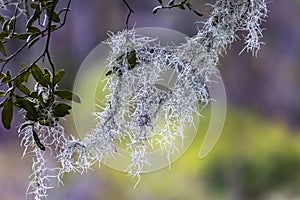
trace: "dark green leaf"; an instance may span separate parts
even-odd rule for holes
[[[36,92],[31,92],[30,97],[35,99],[38,98],[38,93]]]
[[[131,51],[127,53],[127,58],[129,66],[128,68],[129,70],[133,69],[136,65],[137,64],[136,51],[134,50]]]
[[[6,49],[3,43],[0,41],[0,51],[3,55],[7,56]]]
[[[51,16],[52,21],[57,23],[61,21],[60,20],[59,15],[55,12],[53,11],[52,6],[49,6],[48,10],[47,8],[47,15],[49,19]]]
[[[25,83],[26,82],[27,84],[29,76],[31,74],[30,71],[27,71],[27,73],[24,73],[23,78]]]
[[[53,108],[53,113],[54,117],[63,117],[71,113],[69,111],[72,107],[70,105],[62,103],[60,103],[56,105]]]
[[[50,30],[53,31],[58,27],[55,25],[51,25],[51,26]]]
[[[44,78],[43,79],[47,82],[49,86],[51,85],[51,81],[50,78],[51,80],[50,74],[44,74]]]
[[[46,82],[47,82],[49,86],[51,86],[52,78],[52,73],[46,68],[44,68],[44,78]]]
[[[7,74],[3,77],[2,82],[3,83],[5,83],[11,80],[11,74],[9,70],[5,73]],[[9,87],[11,87],[10,85]]]
[[[7,98],[3,105],[2,114],[2,121],[3,125],[6,129],[10,129],[11,127],[11,123],[13,115],[13,103],[12,98],[8,98],[8,100]]]
[[[31,5],[31,8],[35,9],[39,9],[40,8],[38,3],[37,2],[33,2]]]
[[[70,100],[71,100],[77,103],[81,103],[80,97],[72,92],[71,91],[63,90],[58,90],[53,93],[63,99]]]
[[[53,22],[57,22],[56,23],[60,22],[60,19],[58,14],[54,12],[52,12],[52,18]]]
[[[6,76],[6,74],[2,72],[0,74],[0,79],[1,79]]]
[[[25,40],[31,35],[28,33],[20,33],[22,34],[18,34],[16,37],[21,40]]]
[[[31,67],[31,71],[33,76],[35,80],[43,86],[46,87],[48,84],[44,78],[44,75],[40,68],[35,64]]]
[[[39,116],[38,112],[37,111],[35,105],[36,107],[36,104],[32,102],[25,98],[21,97],[18,97],[17,95],[16,100],[16,106],[17,106],[23,109],[27,112],[26,115],[30,120],[36,121]]]
[[[35,21],[39,18],[41,14],[41,10],[40,9],[36,9],[34,12],[34,13],[29,19],[27,22],[26,27],[28,28],[32,26]]]
[[[27,29],[28,32],[36,34],[36,33],[39,34],[41,32],[39,28],[32,26]]]
[[[54,80],[54,85],[55,85],[60,82],[64,75],[65,74],[65,70],[63,69],[59,70],[55,75]]]
[[[0,33],[0,40],[1,40],[8,36],[10,34],[7,32],[3,31],[1,32]]]
[[[37,121],[38,118],[27,112],[25,115],[25,119],[28,120],[33,121]]]
[[[32,131],[33,133],[33,137],[36,144],[41,150],[45,151],[45,146],[41,143],[37,133],[33,127]]]
[[[21,71],[21,73],[17,75],[17,77],[14,82],[15,86],[18,86],[19,84],[23,84],[22,83],[27,81],[28,80],[29,72],[30,71],[24,71],[24,69],[22,73]]]
[[[30,96],[30,91],[25,85],[21,84],[20,83],[17,87],[21,92],[28,96]]]

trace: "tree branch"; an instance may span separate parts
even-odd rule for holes
[[[125,4],[129,11],[129,12],[126,19],[126,29],[128,29],[129,25],[129,23],[130,15],[134,13],[133,9],[132,9],[126,0],[122,0],[124,4]]]

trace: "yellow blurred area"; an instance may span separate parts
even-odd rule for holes
[[[98,170],[96,166],[90,171],[82,175],[69,174],[64,177],[64,186],[55,187],[49,194],[49,199],[98,200],[102,199],[115,200],[119,199],[138,200],[158,199],[177,200],[214,200],[218,199],[222,200],[273,199],[283,200],[300,198],[300,191],[297,186],[300,182],[300,149],[297,144],[300,136],[294,131],[287,129],[285,125],[279,121],[270,121],[249,111],[239,110],[230,107],[221,137],[213,151],[205,158],[201,160],[197,157],[209,120],[208,116],[202,119],[197,136],[190,148],[172,165],[170,170],[166,168],[152,173],[142,175],[139,184],[134,188],[137,179],[129,177],[125,174],[103,166]],[[23,199],[26,187],[26,178],[30,171],[30,159],[20,160],[20,147],[16,147],[16,143],[0,145],[0,191],[2,200]]]
[[[207,200],[212,199],[226,199],[230,200],[239,199],[275,199],[273,198],[284,199],[299,199],[299,189],[295,186],[299,184],[300,150],[297,144],[300,137],[291,131],[287,130],[283,124],[275,122],[269,122],[265,119],[250,112],[230,109],[222,136],[213,151],[204,159],[200,160],[198,154],[208,121],[206,118],[202,120],[197,136],[191,147],[184,154],[179,160],[172,164],[171,170],[166,168],[162,170],[152,173],[143,175],[139,184],[136,190],[132,190],[133,182],[128,183],[128,178],[121,173],[109,172],[121,189],[125,187],[127,191],[121,199],[203,199]]]

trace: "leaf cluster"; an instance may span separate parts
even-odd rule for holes
[[[66,100],[72,101],[80,103],[80,97],[71,91],[58,89],[58,85],[64,76],[65,72],[64,68],[53,75],[47,68],[41,69],[36,63],[22,71],[13,79],[11,78],[11,74],[9,70],[5,73],[0,74],[2,84],[6,83],[8,88],[7,91],[0,91],[2,102],[1,100],[0,106],[2,109],[2,121],[3,125],[6,129],[10,129],[13,116],[13,111],[14,107],[22,110],[26,122],[20,127],[19,131],[20,131],[30,125],[33,128],[35,123],[45,126],[54,126],[56,122],[59,118],[64,117],[69,114],[72,107],[63,101]],[[26,85],[30,75],[36,82],[34,90],[32,92]],[[40,148],[38,136],[32,135],[37,144]],[[33,134],[35,133],[34,128],[33,129]]]

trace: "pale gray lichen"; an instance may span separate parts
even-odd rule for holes
[[[207,105],[211,99],[208,86],[212,76],[216,75],[219,58],[238,37],[236,32],[241,31],[244,35],[245,46],[242,50],[256,55],[261,46],[262,30],[259,25],[267,15],[266,0],[219,0],[212,6],[213,10],[210,17],[203,23],[203,27],[198,33],[179,46],[162,46],[157,39],[140,35],[134,30],[126,30],[116,33],[109,33],[109,39],[104,42],[110,47],[110,52],[107,58],[108,68],[106,89],[110,92],[106,97],[106,106],[102,111],[95,113],[97,124],[82,140],[66,136],[63,127],[51,116],[51,109],[45,112],[47,121],[56,123],[49,126],[35,123],[33,127],[37,131],[42,143],[49,149],[55,152],[55,157],[60,164],[57,177],[59,181],[65,172],[78,172],[82,173],[91,167],[96,162],[104,161],[108,158],[118,155],[118,143],[126,143],[125,148],[131,152],[131,163],[127,169],[128,174],[139,178],[144,166],[151,164],[147,156],[153,145],[158,145],[170,160],[171,156],[178,151],[175,141],[185,139],[184,130],[188,124],[193,124],[193,115],[198,113],[199,103],[203,106]],[[35,199],[45,199],[47,190],[53,187],[47,182],[52,176],[47,174],[46,160],[45,155],[35,144],[32,132],[32,127],[28,126],[20,131],[21,145],[25,148],[23,156],[33,155],[33,172],[27,194],[34,194]],[[158,83],[162,75],[169,70],[173,71],[172,75],[176,80],[171,87],[164,87]],[[165,123],[158,123],[161,119]]]

